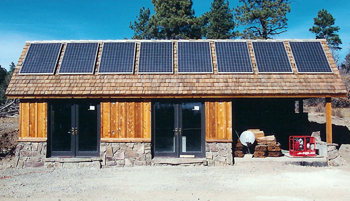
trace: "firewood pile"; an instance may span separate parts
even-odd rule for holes
[[[19,100],[17,99],[11,99],[13,100],[8,99],[5,103],[0,105],[0,117],[14,117],[18,115],[19,113]]]
[[[275,135],[265,136],[264,132],[259,130],[260,129],[249,129],[249,131],[253,132],[255,136],[256,140],[255,147],[255,149],[253,145],[250,149],[251,151],[254,150],[254,152],[253,156],[258,158],[273,157],[278,157],[283,156],[281,149],[281,145],[280,143],[276,141]],[[234,148],[234,157],[243,157],[246,152],[246,147],[241,143],[239,139],[238,140]]]
[[[244,150],[243,152],[244,145],[240,142],[239,138],[234,149],[234,157],[238,157],[240,158],[244,157]]]
[[[281,147],[280,143],[277,142],[275,136],[273,135],[269,136],[261,137],[256,138],[257,145],[255,146],[254,157],[263,158],[267,157],[265,156],[272,157],[279,157],[284,155],[282,154],[281,150],[280,146]]]

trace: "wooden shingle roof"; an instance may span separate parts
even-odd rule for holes
[[[58,41],[63,44],[56,69],[56,73],[52,75],[23,75],[19,73],[29,47],[32,42],[27,42],[24,47],[6,93],[9,98],[21,98],[25,99],[38,98],[155,98],[217,98],[262,97],[330,97],[345,96],[347,91],[325,40],[320,40],[332,69],[333,73],[298,73],[290,47],[289,42],[294,40],[278,40],[284,42],[290,62],[292,66],[293,73],[258,73],[252,46],[252,40],[247,40],[253,68],[253,73],[218,73],[216,62],[216,57],[214,47],[214,40],[203,40],[210,42],[213,66],[213,73],[201,74],[179,74],[177,71],[177,41],[173,41],[174,52],[173,57],[174,72],[171,74],[139,74],[137,70],[138,66],[140,41],[136,41],[136,48],[135,69],[133,74],[98,74],[97,70],[100,62],[102,47],[103,41],[92,41],[99,43],[99,47],[94,72],[93,74],[59,74],[58,70],[60,67],[66,45],[72,41]],[[92,42],[90,41],[74,41],[77,42]],[[57,43],[57,41],[44,41],[47,42],[53,42]]]

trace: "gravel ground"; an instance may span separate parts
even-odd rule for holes
[[[275,162],[260,162],[258,163],[250,163],[238,164],[228,167],[175,167],[134,167],[130,168],[78,169],[47,169],[43,168],[29,169],[11,169],[0,170],[0,200],[130,200],[280,200],[296,201],[301,200],[349,200],[350,194],[350,166],[334,167],[309,167],[283,164]]]

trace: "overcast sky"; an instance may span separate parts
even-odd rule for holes
[[[135,20],[141,7],[149,7],[153,12],[153,6],[150,0],[41,0],[0,0],[0,65],[8,69],[11,62],[17,63],[23,47],[26,41],[55,40],[101,40],[110,39],[114,40],[118,39],[131,38],[133,33],[129,26],[130,22]],[[323,8],[332,14],[336,20],[336,25],[340,27],[339,35],[343,42],[341,46],[343,48],[340,52],[340,59],[344,59],[346,54],[349,53],[350,33],[350,25],[349,21],[350,11],[350,0],[293,0],[291,7],[291,13],[287,14],[288,20],[288,31],[277,37],[280,39],[312,39],[316,36],[307,30],[313,26],[313,18],[317,16],[317,12]],[[193,8],[198,16],[210,10],[212,0],[193,0]],[[230,8],[236,7],[239,3],[238,0],[230,0]]]

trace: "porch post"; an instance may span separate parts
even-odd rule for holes
[[[332,143],[332,115],[331,98],[329,97],[327,98],[326,99],[326,139],[327,143]]]

